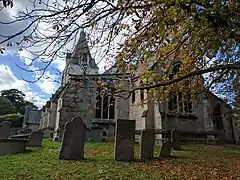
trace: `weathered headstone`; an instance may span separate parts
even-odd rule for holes
[[[42,145],[42,141],[44,133],[41,131],[34,131],[30,134],[27,146],[30,147],[41,147]]]
[[[103,131],[101,127],[92,127],[90,131],[87,132],[88,137],[87,138],[88,141],[97,142],[102,142],[102,131]]]
[[[147,159],[151,159],[153,157],[154,147],[154,130],[143,130],[142,132],[141,130],[140,146],[140,160],[143,161]]]
[[[134,160],[134,150],[135,132],[135,120],[126,120],[118,119],[116,125],[115,137],[114,154],[114,159],[118,161],[130,161]]]
[[[176,129],[173,129],[171,132],[171,140],[173,147],[174,150],[181,150],[181,136],[180,132]]]
[[[159,157],[169,157],[171,155],[172,147],[172,142],[168,141],[164,141],[166,142],[163,142],[161,148],[160,147],[160,152]]]
[[[72,160],[79,160],[84,158],[84,146],[86,138],[86,134],[87,128],[85,124],[80,117],[75,117],[69,122],[65,125],[65,127],[62,144],[61,150],[59,155],[59,159]]]
[[[10,135],[11,123],[10,123],[6,121],[5,121],[1,123],[0,126],[0,138],[9,138]]]

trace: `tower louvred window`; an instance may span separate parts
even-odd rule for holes
[[[87,54],[84,54],[82,58],[82,62],[87,62]]]

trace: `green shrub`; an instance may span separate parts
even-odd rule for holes
[[[22,127],[24,116],[19,114],[7,114],[5,115],[0,115],[0,123],[3,123],[1,122],[6,121],[11,122],[11,127]]]

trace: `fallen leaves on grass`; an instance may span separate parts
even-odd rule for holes
[[[190,152],[188,158],[171,158],[159,159],[141,164],[139,167],[142,171],[147,171],[153,173],[158,171],[162,171],[164,178],[169,179],[175,178],[180,179],[209,179],[207,180],[214,179],[240,179],[240,156],[236,156],[237,153],[233,154],[228,154],[226,149],[223,151],[223,148],[218,146],[207,146],[202,145],[196,146]],[[177,154],[182,152],[174,152]]]

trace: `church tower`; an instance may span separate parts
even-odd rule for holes
[[[98,68],[96,63],[94,59],[92,58],[89,47],[87,43],[86,37],[86,33],[82,30],[80,33],[80,36],[78,41],[72,53],[67,53],[66,58],[66,64],[65,68],[63,72],[62,83],[62,85],[65,85],[68,81],[69,79],[69,75],[73,75],[94,74],[98,74]]]

